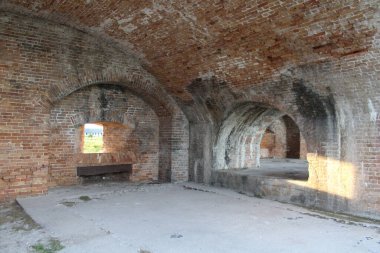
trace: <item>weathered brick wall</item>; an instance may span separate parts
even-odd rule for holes
[[[289,117],[286,116],[274,121],[268,128],[262,138],[260,146],[261,157],[274,158],[287,158],[306,159],[307,152],[305,140],[299,130],[298,126],[296,126],[294,122],[290,122],[290,126],[285,124],[284,119],[292,121]],[[300,156],[291,157],[286,153],[290,150],[294,150]]]
[[[50,157],[49,161],[50,167],[50,185],[59,185],[76,182],[76,168],[78,164],[83,165],[115,164],[130,163],[134,164],[131,180],[136,181],[147,181],[158,180],[158,156],[159,152],[158,139],[159,120],[154,112],[145,102],[118,86],[102,85],[94,85],[76,91],[55,104],[51,111],[50,122],[52,133],[52,141],[49,148]],[[103,126],[103,134],[104,153],[95,155],[91,154],[82,154],[81,149],[83,124],[100,122]],[[72,121],[77,118],[81,117],[82,121]]]
[[[299,127],[304,138],[300,143],[306,143],[309,166],[309,180],[305,182],[294,182],[295,186],[307,189],[306,199],[311,206],[335,211],[346,212],[367,216],[378,217],[378,157],[379,128],[377,112],[379,107],[378,100],[379,89],[378,70],[372,67],[378,65],[378,49],[374,48],[371,52],[336,60],[321,64],[307,65],[282,71],[281,75],[262,85],[258,85],[242,90],[236,90],[215,78],[199,80],[188,88],[189,92],[196,96],[196,104],[192,105],[195,109],[185,104],[183,105],[190,122],[209,122],[203,124],[197,123],[197,131],[191,131],[191,150],[204,149],[194,153],[190,153],[190,171],[201,168],[203,172],[198,170],[196,180],[208,182],[210,158],[215,157],[215,152],[220,152],[224,160],[224,152],[215,147],[204,146],[205,142],[214,143],[219,137],[223,126],[239,105],[252,101],[263,103],[267,106],[276,108],[292,117]],[[301,144],[301,157],[305,156],[306,147]]]
[[[63,161],[72,162],[72,153],[63,153],[78,144],[67,140],[62,143],[62,148],[57,150],[54,154],[61,154],[56,163],[49,164],[49,146],[51,141],[58,141],[59,132],[80,136],[80,132],[68,127],[50,130],[50,111],[52,107],[80,88],[97,84],[116,84],[125,88],[150,106],[159,119],[159,132],[165,132],[165,139],[159,139],[159,160],[169,160],[157,171],[172,171],[171,164],[175,164],[175,175],[167,180],[187,180],[187,122],[183,116],[182,124],[176,123],[182,113],[176,103],[153,77],[142,68],[137,60],[127,52],[116,46],[112,46],[106,41],[69,27],[42,19],[19,14],[8,11],[0,10],[0,48],[1,52],[0,63],[0,116],[1,120],[0,147],[0,200],[10,199],[20,195],[40,194],[47,191],[49,176],[47,168],[51,167],[55,178],[60,178],[60,184],[70,184],[76,182],[72,169],[60,165]],[[85,123],[78,107],[78,111],[71,120]],[[116,110],[112,116],[122,119],[124,113]],[[65,114],[56,113],[57,120],[65,119]],[[144,159],[155,160],[148,151]],[[171,145],[180,141],[182,145]],[[173,146],[179,150],[172,150]],[[155,177],[154,173],[148,177]]]
[[[284,122],[286,127],[286,157],[288,158],[292,158],[299,159],[300,157],[300,132],[298,127],[294,122],[289,116],[284,116],[283,119]]]
[[[131,133],[132,129],[126,125],[119,123],[102,122],[101,124],[103,127],[103,153],[116,153],[125,150],[137,150],[138,144],[138,140],[135,138],[130,138]],[[152,126],[156,126],[158,131],[158,120],[154,113],[153,122],[155,118],[156,122]],[[130,103],[127,98],[128,105],[124,102],[126,108],[130,107],[134,107],[134,105]],[[150,110],[149,106],[147,109]],[[122,95],[126,97],[128,96]]]
[[[263,158],[272,158],[274,157],[273,150],[275,146],[276,143],[275,138],[275,134],[271,132],[267,131],[266,131],[263,136],[260,145],[260,157]],[[284,147],[283,145],[282,148]]]
[[[181,110],[177,109],[174,114],[173,121],[172,136],[170,141],[172,145],[171,150],[171,155],[172,159],[171,166],[171,181],[174,182],[188,181],[189,175],[189,124],[187,119],[185,115]]]
[[[47,155],[49,111],[50,103],[54,103],[80,88],[95,83],[117,83],[129,88],[150,105],[159,118],[159,177],[168,180],[187,173],[180,164],[187,166],[185,154],[189,154],[189,177],[200,182],[209,182],[220,129],[228,115],[242,103],[262,103],[292,117],[300,129],[305,141],[301,140],[301,157],[307,146],[310,180],[300,187],[311,189],[309,197],[316,207],[370,216],[379,216],[379,166],[380,140],[379,111],[380,106],[379,67],[380,55],[378,1],[301,1],[295,0],[279,1],[182,1],[140,2],[126,1],[116,4],[114,0],[78,2],[66,1],[59,4],[44,0],[28,1],[12,0],[0,5],[6,5],[7,11],[1,13],[0,40],[1,130],[1,167],[0,195],[7,196],[46,190],[44,184],[29,183],[35,179],[46,180],[48,161]],[[156,80],[140,67],[135,57],[125,51],[126,47],[132,48],[142,59],[146,67],[178,101],[185,112],[188,122]],[[17,5],[16,9],[46,17],[54,22],[11,14],[8,10],[13,8],[12,3]],[[107,41],[88,35],[89,32],[102,35]],[[15,179],[22,173],[29,173],[25,180]],[[79,31],[56,23],[80,27]],[[191,140],[186,140],[188,133],[184,130],[188,124]],[[41,142],[31,142],[37,137],[41,137]],[[189,153],[185,145],[180,143],[189,143]]]
[[[309,0],[274,0],[194,1],[124,1],[120,3],[115,0],[79,2],[66,1],[54,4],[47,0],[26,1],[22,0],[9,0],[8,3],[12,3],[62,23],[70,23],[75,26],[81,25],[89,31],[102,33],[119,41],[127,46],[133,46],[135,51],[148,62],[149,70],[163,83],[171,93],[185,100],[191,100],[191,95],[184,89],[185,85],[202,76],[214,76],[236,87],[247,87],[270,80],[274,75],[278,75],[278,69],[288,65],[298,65],[366,51],[371,45],[372,37],[377,30],[368,23],[378,10],[378,0],[355,1],[351,0],[330,1],[326,0],[317,1]]]
[[[300,149],[300,159],[306,160],[307,158],[307,146],[305,140],[305,139],[302,134],[301,132]]]
[[[261,155],[261,157],[266,158],[264,157],[275,158],[286,158],[286,138],[287,134],[285,126],[282,120],[280,119],[272,123],[270,127],[267,129],[270,131],[266,131],[262,138],[260,145]]]
[[[334,97],[337,114],[338,141],[336,141],[337,149],[341,164],[337,166],[333,158],[326,162],[330,162],[332,171],[336,172],[340,172],[343,178],[351,181],[350,192],[350,200],[354,202],[350,207],[350,211],[360,213],[364,215],[375,215],[379,216],[380,204],[380,187],[379,174],[380,162],[379,158],[380,150],[380,120],[379,116],[380,104],[380,67],[380,38],[378,34],[373,43],[373,47],[368,53],[364,53],[353,55],[315,66],[306,66],[300,73],[306,80],[310,80],[314,87],[319,87],[322,89],[330,90]],[[340,180],[329,175],[330,179],[326,180],[331,187]],[[320,162],[324,162],[322,157]]]

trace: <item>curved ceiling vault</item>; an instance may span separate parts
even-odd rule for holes
[[[34,14],[52,18],[61,22],[104,35],[120,42],[135,52],[142,60],[147,68],[173,95],[188,101],[190,97],[185,88],[192,80],[204,76],[214,76],[235,86],[242,87],[261,82],[272,77],[275,72],[286,64],[295,65],[316,62],[363,52],[370,48],[376,30],[372,22],[376,10],[375,1],[369,4],[365,1],[349,0],[336,1],[324,0],[320,1],[312,0],[276,0],[272,1],[262,0],[251,1],[241,0],[230,1],[218,0],[207,1],[201,0],[184,1],[180,0],[60,0],[10,0],[1,3],[9,7],[30,11]]]

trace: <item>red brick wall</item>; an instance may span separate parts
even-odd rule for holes
[[[99,104],[89,104],[89,113],[81,113],[84,103],[80,100],[75,101],[80,106],[73,110],[71,117],[64,111],[57,110],[54,114],[50,113],[56,104],[60,103],[83,87],[91,86],[95,84],[108,84],[115,83],[131,92],[148,106],[151,110],[145,106],[138,112],[148,119],[140,124],[141,129],[153,128],[157,130],[146,113],[153,111],[158,118],[160,132],[165,131],[165,138],[161,139],[158,132],[159,157],[158,166],[154,170],[170,172],[168,180],[177,181],[187,180],[188,135],[187,120],[174,101],[153,77],[142,68],[137,60],[127,52],[100,39],[69,27],[44,20],[1,10],[0,21],[0,43],[1,47],[0,67],[0,162],[0,200],[9,199],[22,195],[46,193],[48,185],[76,183],[75,173],[72,169],[76,159],[73,154],[73,149],[78,150],[80,145],[80,126],[93,120],[106,121],[110,119],[99,120],[101,113],[95,109]],[[151,168],[156,162],[157,153],[152,154],[149,150],[141,150],[141,159],[148,162],[140,166],[141,178],[156,178],[155,174]],[[109,116],[128,125],[130,114],[112,105]],[[138,145],[146,146],[149,141],[155,141],[156,135],[150,135]],[[52,142],[58,144],[54,152],[49,148]],[[61,134],[74,137],[73,138],[60,139]],[[62,126],[57,126],[55,122],[67,122]],[[156,143],[152,147],[157,148]]]
[[[52,130],[52,141],[49,149],[50,157],[49,161],[50,167],[50,185],[58,185],[76,183],[76,168],[77,164],[85,165],[94,164],[111,164],[134,163],[131,179],[135,181],[158,180],[158,161],[159,147],[158,143],[159,123],[157,115],[145,102],[118,86],[102,85],[94,85],[76,91],[55,104],[51,111],[50,122]],[[89,154],[83,154],[81,150],[83,125],[87,123],[95,123],[100,122],[103,126],[103,133],[104,153],[95,155]],[[81,120],[73,122],[73,118],[81,118]],[[90,160],[95,157],[95,160]]]
[[[305,140],[300,132],[298,127],[289,116],[285,116],[274,121],[268,128],[264,134],[260,145],[261,153],[261,158],[287,158],[306,159],[307,152],[306,148],[306,144]],[[290,157],[288,154],[289,150],[293,150],[297,155],[296,157]]]
[[[269,131],[266,131],[263,136],[262,139],[260,146],[261,158],[272,158],[274,157],[273,152],[274,146],[275,148],[275,134]]]
[[[236,87],[247,87],[268,81],[283,67],[292,66],[334,58],[365,51],[369,48],[376,29],[371,23],[378,7],[378,0],[354,1],[266,0],[249,1],[245,0],[223,1],[163,1],[159,2],[147,1],[123,1],[109,0],[86,2],[74,2],[68,1],[56,3],[46,0],[27,1],[23,0],[8,0],[9,3],[14,3],[59,22],[79,26],[87,31],[101,33],[129,46],[148,63],[149,70],[175,95],[188,101],[192,99],[184,87],[196,78],[212,75]]]
[[[103,127],[103,141],[104,153],[115,153],[126,150],[137,150],[138,146],[138,139],[134,138],[130,136],[133,129],[127,126],[120,123],[116,123],[102,122]],[[157,116],[154,115],[154,112],[152,112],[154,116],[153,118],[157,121],[155,123],[157,134],[158,132],[158,121]],[[128,105],[132,107],[134,105]],[[141,117],[141,115],[137,115],[139,116]]]
[[[88,3],[66,1],[59,4],[44,0],[29,1],[13,0],[2,4],[14,3],[29,9],[34,14],[47,17],[50,21],[30,16],[12,14],[8,7],[0,13],[0,150],[0,198],[46,191],[51,105],[82,87],[97,83],[116,83],[129,88],[155,111],[159,119],[159,174],[162,179],[186,179],[188,166],[193,180],[209,183],[215,152],[225,153],[216,147],[219,131],[231,112],[242,103],[261,103],[291,116],[299,127],[305,139],[310,167],[310,179],[303,187],[315,190],[308,198],[317,207],[332,210],[379,217],[380,203],[379,161],[380,145],[379,58],[378,1],[242,1],[206,1],[182,3],[169,1],[154,5],[149,2],[114,4],[113,0]],[[154,77],[145,71],[127,47],[133,49]],[[158,82],[162,83],[176,100],[169,96]],[[180,104],[186,115],[177,107],[176,102]],[[69,171],[62,172],[70,177]]]
[[[260,145],[261,153],[261,157],[266,158],[264,157],[275,158],[286,158],[286,129],[284,123],[284,122],[280,119],[273,122],[264,134]]]

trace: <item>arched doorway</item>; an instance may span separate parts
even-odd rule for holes
[[[220,127],[216,141],[214,145],[213,170],[230,169],[244,173],[255,174],[263,176],[302,180],[308,180],[308,164],[306,160],[306,143],[302,136],[298,127],[294,120],[283,112],[257,103],[245,103],[235,108],[229,115]]]
[[[302,180],[308,180],[308,164],[306,160],[306,143],[297,125],[292,118],[287,115],[283,116],[274,120],[264,132],[260,145],[260,169],[263,170],[263,174],[277,177]]]

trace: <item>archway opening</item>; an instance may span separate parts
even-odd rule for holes
[[[308,163],[306,159],[306,143],[297,125],[289,115],[285,115],[273,121],[272,124],[267,127],[262,137],[260,145],[260,170],[262,170],[265,175],[270,176],[300,180],[308,180]]]
[[[214,170],[228,169],[232,173],[237,173],[243,175],[273,177],[285,179],[308,180],[309,175],[308,170],[308,163],[306,160],[306,143],[297,124],[291,117],[280,111],[274,108],[267,107],[257,103],[246,103],[235,108],[223,122],[220,127],[214,149],[214,155],[213,166]]]

